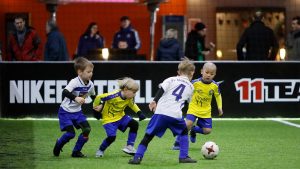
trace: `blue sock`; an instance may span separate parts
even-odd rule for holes
[[[67,132],[65,133],[59,138],[57,142],[58,144],[63,146],[65,144],[75,137],[75,133]]]
[[[193,130],[197,133],[205,134],[204,133],[202,128],[198,126],[195,126],[191,129]]]
[[[106,141],[106,140],[105,138],[99,148],[99,150],[104,151],[105,151],[110,144]]]
[[[188,139],[188,135],[180,135],[180,151],[179,158],[186,158],[188,155],[189,143]]]
[[[76,151],[81,151],[82,148],[84,144],[88,141],[88,137],[85,137],[81,134],[80,134],[77,141],[75,146],[73,150],[73,152]]]
[[[144,145],[140,144],[138,147],[138,148],[135,154],[134,158],[143,158],[144,154],[147,149],[148,148]]]
[[[133,146],[135,142],[137,135],[137,133],[135,133],[129,132],[128,136],[127,145],[132,145]]]

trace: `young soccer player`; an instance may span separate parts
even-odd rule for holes
[[[219,84],[213,80],[216,74],[217,68],[215,64],[211,62],[206,62],[201,70],[202,77],[192,81],[194,87],[194,91],[191,102],[190,102],[186,118],[186,122],[187,126],[190,131],[190,141],[195,144],[196,140],[196,133],[207,134],[211,133],[212,129],[211,106],[212,97],[215,96],[216,101],[218,106],[219,116],[223,116],[222,103],[222,99],[219,88]],[[178,151],[180,144],[180,139],[178,136],[175,142],[173,149]],[[197,125],[193,127],[193,123],[197,120]]]
[[[161,83],[160,88],[156,94],[155,98],[149,105],[150,110],[155,112],[150,121],[147,127],[144,137],[138,147],[138,149],[133,159],[129,160],[129,164],[140,164],[149,143],[155,135],[159,137],[163,136],[167,128],[168,128],[172,131],[174,136],[179,134],[181,139],[180,142],[181,144],[179,158],[179,163],[195,163],[198,161],[191,159],[188,155],[189,144],[188,137],[188,130],[185,122],[182,116],[182,109],[184,102],[189,100],[191,98],[194,88],[190,81],[193,76],[195,68],[194,64],[187,59],[184,59],[178,66],[178,76],[168,78]]]
[[[72,153],[72,157],[86,157],[81,151],[84,144],[88,141],[88,137],[91,129],[86,117],[82,112],[81,105],[85,103],[85,98],[91,95],[95,95],[94,85],[91,80],[93,74],[93,70],[94,66],[91,62],[86,59],[82,57],[80,57],[75,60],[74,66],[75,70],[78,75],[77,77],[71,80],[65,88],[62,93],[64,99],[61,104],[58,112],[59,122],[61,131],[66,131],[57,141],[53,150],[54,156],[59,156],[60,152],[65,144],[75,137],[75,132],[74,127],[77,129],[81,128],[82,132],[79,136],[75,146]]]
[[[140,121],[145,119],[144,115],[139,108],[134,102],[134,98],[136,93],[139,89],[139,85],[131,78],[125,78],[118,81],[119,83],[120,90],[117,90],[110,93],[106,93],[96,96],[93,105],[95,111],[102,113],[103,122],[103,126],[106,132],[107,136],[103,141],[96,153],[96,157],[104,157],[104,151],[115,141],[116,137],[117,129],[121,130],[124,133],[129,126],[130,130],[128,136],[127,145],[122,149],[126,154],[134,155],[136,151],[134,148],[134,145],[136,138],[139,125],[137,121],[133,119],[129,116],[125,114],[124,110],[127,106],[137,113]]]

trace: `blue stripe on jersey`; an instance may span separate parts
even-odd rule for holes
[[[199,79],[195,79],[191,81],[192,84],[201,80],[203,78],[197,78]]]
[[[213,80],[212,82],[218,86],[218,92],[221,93],[219,85],[219,83]]]
[[[79,81],[83,86],[84,84],[79,77],[77,77]]]
[[[121,90],[120,92],[110,95],[107,96],[101,99],[103,101],[107,101],[120,96],[121,98]]]
[[[91,84],[90,86],[84,87],[77,87],[73,89],[73,91],[86,92],[91,88]]]

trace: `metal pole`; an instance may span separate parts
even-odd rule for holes
[[[154,59],[154,47],[155,33],[155,29],[156,17],[156,13],[157,11],[155,10],[153,11],[151,11],[150,27],[150,60],[153,61]]]

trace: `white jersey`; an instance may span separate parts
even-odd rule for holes
[[[86,86],[84,83],[80,78],[79,76],[71,80],[65,88],[66,89],[74,95],[77,96],[85,98],[91,95],[95,95],[95,93],[94,84],[90,81]],[[66,111],[72,113],[77,112],[81,110],[81,105],[75,101],[73,100],[68,99],[70,98],[65,97],[61,104],[61,107]]]
[[[175,118],[182,118],[182,109],[186,100],[187,101],[189,102],[192,96],[194,88],[192,84],[186,76],[175,76],[177,77],[172,77],[168,78],[161,83],[159,87],[163,87],[164,93],[160,99],[159,100],[156,107],[155,114],[160,114],[168,116]]]

